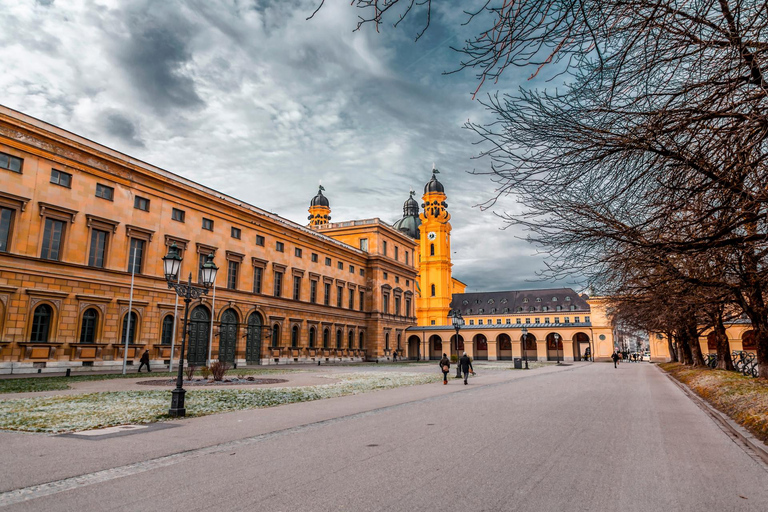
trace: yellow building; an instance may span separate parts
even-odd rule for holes
[[[754,331],[748,319],[736,319],[725,324],[729,345],[731,351],[743,351],[756,353],[757,349],[757,344]],[[651,360],[655,362],[667,362],[671,361],[671,357],[668,339],[663,333],[649,333],[649,345]],[[699,338],[699,344],[702,354],[716,354],[717,350],[717,344],[711,328],[704,331]]]
[[[473,357],[495,359],[520,355],[521,316],[499,311],[491,319],[463,309],[465,285],[452,277],[450,216],[445,191],[434,170],[425,188],[420,209],[411,192],[403,207],[403,218],[391,226],[377,218],[331,223],[331,202],[321,189],[310,201],[308,226],[301,225],[8,108],[0,107],[0,373],[50,371],[74,367],[118,367],[126,354],[131,365],[146,348],[157,364],[178,357],[183,309],[162,275],[162,258],[174,243],[183,255],[181,279],[189,275],[197,282],[200,268],[210,253],[220,270],[213,292],[191,304],[187,360],[198,366],[217,359],[237,364],[262,364],[390,359],[396,349],[401,358],[430,358],[447,351],[452,330],[447,317],[452,307],[462,307],[468,322],[460,339]],[[559,331],[566,346],[562,354],[568,360],[583,351],[586,335],[600,357],[613,342],[600,300],[584,302],[571,290],[566,292],[579,307],[579,320],[558,322],[525,322],[538,343]],[[550,357],[543,346],[536,345],[536,358]],[[529,292],[504,292],[512,302]]]

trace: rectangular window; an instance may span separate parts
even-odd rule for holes
[[[383,272],[383,279],[386,280],[388,279],[388,274],[387,272]]]
[[[383,241],[383,253],[386,257],[387,253],[387,241]]]
[[[530,318],[525,318],[525,322],[526,324],[530,324],[531,322],[530,323]]]
[[[317,263],[318,261],[318,254],[316,253],[311,253],[311,260],[313,263]]]
[[[253,292],[256,293],[262,293],[263,268],[259,267],[254,267],[254,271]]]
[[[173,207],[172,212],[172,220],[180,222],[185,222],[185,212],[182,210]]]
[[[570,324],[570,317],[566,317],[568,316],[564,317],[564,323],[568,324],[569,322]]]
[[[559,317],[555,317],[554,319],[554,323],[559,325],[560,321]]]
[[[50,182],[67,188],[71,188],[72,175],[68,173],[54,169],[52,169],[51,174]]]
[[[210,219],[204,218],[202,220],[202,229],[206,230],[213,231],[214,227],[214,221]]]
[[[360,238],[359,244],[360,250],[367,252],[368,250],[368,239],[366,238],[362,238],[361,240]]]
[[[96,187],[96,194],[95,192],[96,197],[112,201],[114,196],[114,189],[115,188],[100,184],[97,184]]]
[[[89,266],[103,268],[107,245],[108,232],[104,231],[93,229],[91,233],[91,240],[89,258]]]
[[[145,246],[145,240],[135,238],[131,238],[129,248],[129,259],[128,272],[141,273]]]
[[[134,199],[134,208],[137,209],[145,211],[149,211],[149,203],[150,203],[149,199],[144,198],[142,197],[136,196]]]
[[[474,325],[474,320],[472,319],[469,320],[469,325]]]
[[[330,300],[331,288],[329,283],[324,283],[324,305],[328,305],[330,304]]]
[[[388,293],[383,295],[383,299],[382,308],[384,313],[389,313],[389,297]]]
[[[517,318],[516,321],[517,324],[521,324],[522,322],[521,318]]]
[[[483,319],[478,319],[478,325],[483,325]]]
[[[278,241],[276,243],[276,250],[279,252],[284,252],[284,244],[285,243]]]
[[[237,239],[241,239],[241,228],[231,227],[231,237]]]
[[[315,303],[317,302],[317,281],[311,279],[310,284],[310,302]]]
[[[21,173],[22,166],[23,160],[18,158],[4,153],[0,153],[0,168],[6,169],[17,173]]]
[[[590,321],[590,317],[589,316],[585,316],[584,322],[587,323],[591,322]]]
[[[280,297],[282,292],[282,288],[283,272],[274,271],[273,296]]]
[[[353,265],[349,265],[349,272],[354,274],[355,270],[355,267]]]
[[[574,318],[574,322],[577,323],[581,322],[580,321],[578,316],[575,316]]]
[[[549,322],[550,318],[549,317],[545,317],[544,319],[544,323],[547,324],[551,323]]]
[[[327,257],[325,259],[325,265],[327,266],[331,266],[331,258]]]
[[[354,291],[350,289],[349,292],[349,298],[348,309],[353,310],[354,308]]]
[[[408,265],[409,263],[409,252],[407,251],[404,253],[405,257],[405,264]]]
[[[394,246],[394,259],[397,260],[399,259],[399,248],[398,246]]]
[[[395,282],[396,284],[399,283],[399,276],[395,276]]]
[[[299,276],[294,276],[293,287],[293,300],[297,300],[296,301],[300,300],[301,292],[301,277]]]
[[[506,324],[511,324],[511,320],[510,318],[506,318],[505,321]]]
[[[339,270],[343,270],[344,265],[343,262],[340,261],[337,263],[337,267]]]
[[[358,310],[362,311],[364,308],[365,291],[359,291],[359,299]]]
[[[496,324],[500,324],[502,323],[501,320],[502,319],[497,319],[496,322]]]
[[[540,323],[540,318],[535,318],[535,323],[538,324]]]
[[[410,299],[406,299],[405,304],[405,315],[406,317],[410,317],[411,315],[411,301]]]
[[[337,298],[336,305],[339,309],[340,308],[342,307],[343,295],[343,287],[339,286],[337,288]]]
[[[302,249],[298,248],[295,248],[294,253],[295,257],[302,258]]]
[[[9,251],[10,245],[11,226],[12,224],[14,210],[6,208],[0,208],[0,252],[5,252]]]
[[[365,270],[361,268],[359,271],[359,274],[362,278],[365,274]]]
[[[238,281],[239,273],[239,262],[230,260],[228,263],[227,284],[227,288],[234,290],[236,290]]]
[[[395,315],[400,316],[401,302],[401,301],[400,297],[396,296],[395,297],[395,312],[394,310]]]
[[[62,245],[65,226],[63,221],[47,218],[45,220],[44,232],[42,245],[41,258],[58,261],[60,258],[61,245]]]
[[[265,240],[264,236],[260,235],[256,235],[256,245],[259,246],[264,246],[265,244]]]

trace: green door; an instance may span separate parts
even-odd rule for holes
[[[248,331],[246,343],[246,364],[260,364],[261,358],[262,332],[262,321],[260,315],[254,313],[250,315],[248,322]]]
[[[202,306],[198,306],[192,312],[189,324],[188,349],[187,358],[188,364],[198,366],[205,365],[207,360],[210,325],[210,317],[207,309]]]
[[[235,358],[237,340],[238,322],[238,318],[236,313],[233,309],[228,309],[222,314],[220,326],[219,356],[219,360],[224,362],[233,363]]]

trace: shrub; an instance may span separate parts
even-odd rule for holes
[[[211,374],[211,371],[209,367],[207,366],[203,366],[200,370],[200,372],[203,378],[207,380]]]
[[[196,366],[192,365],[188,365],[185,370],[185,375],[186,373],[187,380],[192,380],[192,378],[196,370]]]
[[[224,376],[230,367],[227,363],[220,361],[212,362],[210,366],[210,370],[213,376],[214,381],[222,381]]]
[[[455,364],[458,360],[458,356],[454,354],[450,356],[450,361]]]

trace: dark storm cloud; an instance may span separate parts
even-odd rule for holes
[[[161,111],[165,111],[172,107],[185,108],[202,108],[204,103],[196,91],[194,81],[191,77],[184,74],[183,66],[193,58],[190,45],[195,33],[193,25],[184,15],[184,11],[172,1],[170,5],[150,2],[125,13],[125,25],[128,31],[127,37],[118,42],[117,55],[125,73],[144,101]]]
[[[108,133],[117,137],[131,146],[136,147],[144,147],[144,143],[139,136],[138,131],[132,121],[122,114],[118,112],[105,112],[103,118],[104,127]]]

